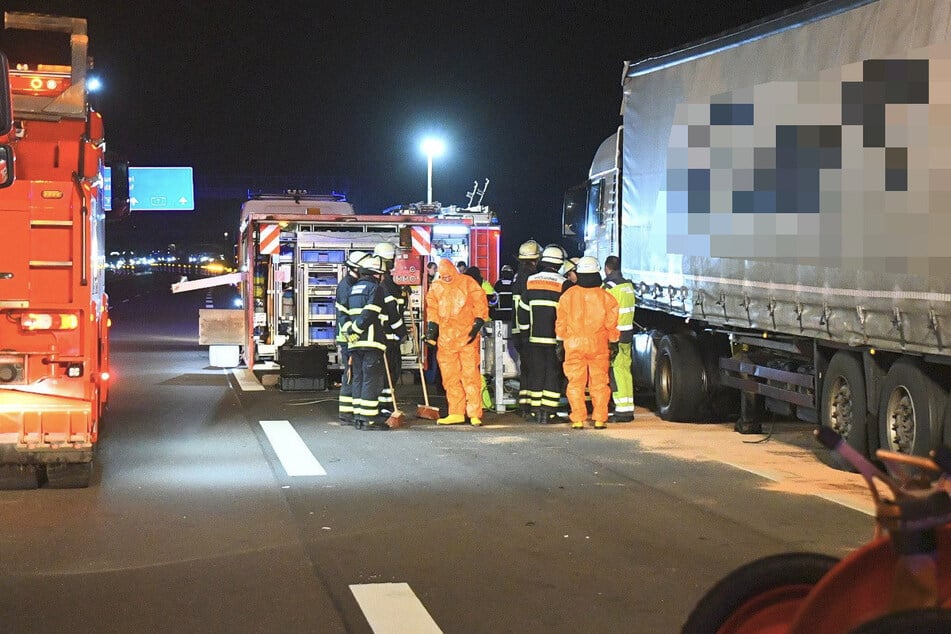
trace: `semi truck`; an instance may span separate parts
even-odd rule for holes
[[[86,92],[88,38],[85,19],[7,12],[4,17],[0,120],[0,227],[4,247],[0,252],[0,488],[34,488],[44,483],[60,488],[89,486],[95,447],[109,392],[109,313],[104,281],[104,247],[103,174],[105,146],[102,116],[90,107]],[[112,162],[112,213],[118,216],[128,212],[127,163]],[[62,52],[62,57],[41,57]]]
[[[951,412],[948,407],[951,365],[951,0],[826,0],[809,4],[675,50],[623,65],[620,127],[597,151],[586,182],[566,193],[563,220],[565,239],[601,261],[608,255],[620,255],[622,274],[636,286],[638,334],[633,345],[633,371],[638,389],[654,391],[658,415],[672,421],[737,420],[737,431],[757,432],[767,414],[830,426],[866,456],[879,448],[920,455],[951,439]]]

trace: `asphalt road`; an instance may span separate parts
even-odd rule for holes
[[[113,392],[98,451],[93,485],[85,490],[0,491],[0,616],[3,632],[151,632],[676,632],[701,594],[726,572],[763,555],[794,550],[843,555],[869,538],[872,526],[854,476],[830,470],[804,442],[807,426],[783,427],[768,444],[750,445],[724,425],[687,426],[662,424],[640,407],[636,421],[601,432],[526,424],[510,415],[486,415],[486,426],[441,428],[421,419],[392,432],[362,432],[336,424],[334,392],[241,391],[231,371],[210,367],[207,348],[197,346],[197,313],[208,301],[221,308],[231,300],[228,289],[171,296],[163,282],[113,285]],[[287,443],[303,445],[304,466],[324,474],[293,476]],[[415,411],[417,386],[396,386],[407,412]],[[854,488],[853,504],[821,490],[846,491]]]

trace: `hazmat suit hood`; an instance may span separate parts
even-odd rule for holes
[[[448,283],[452,283],[455,276],[460,275],[456,267],[451,260],[444,258],[438,262],[438,274],[439,278]]]

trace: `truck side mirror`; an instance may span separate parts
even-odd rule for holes
[[[115,218],[120,218],[130,214],[129,162],[125,160],[117,158],[112,158],[107,161],[107,166],[110,167],[111,175],[111,216]]]
[[[9,78],[9,68],[6,56],[0,51],[0,136],[5,136],[11,131],[13,123],[12,104],[11,88]]]
[[[4,188],[13,184],[14,180],[14,154],[11,145],[0,145],[0,188]]]

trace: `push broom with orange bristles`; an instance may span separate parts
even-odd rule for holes
[[[383,359],[389,388],[393,406],[393,411],[385,422],[390,429],[402,427],[405,420],[405,415],[398,409],[395,392],[389,367],[385,352],[384,350]]]
[[[420,353],[419,366],[419,370],[425,405],[417,405],[416,417],[431,420],[436,420],[440,418],[438,408],[431,406],[429,402],[428,393],[423,367],[423,354],[425,349],[425,345],[421,340],[416,329],[415,323],[411,322],[417,342],[419,342]]]

